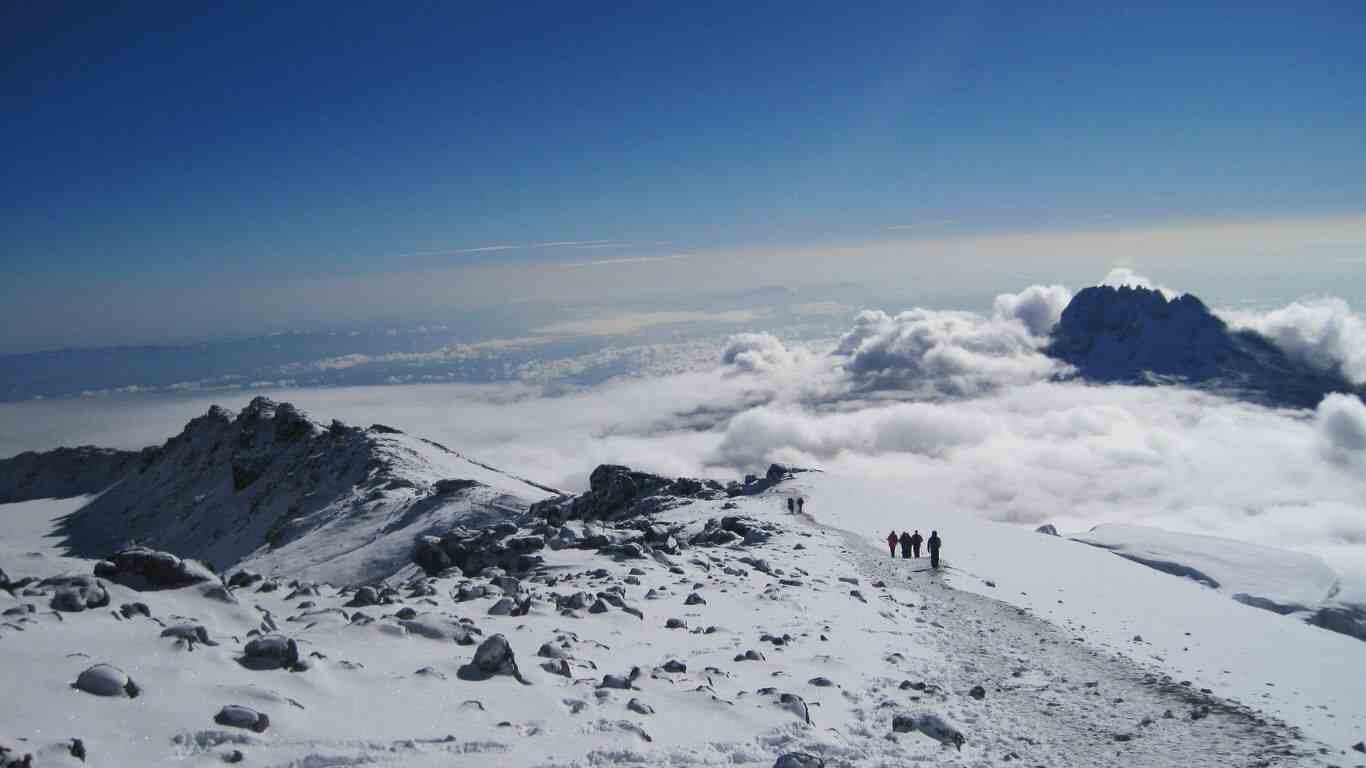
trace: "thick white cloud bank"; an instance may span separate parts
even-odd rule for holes
[[[1339,368],[1352,381],[1366,384],[1366,318],[1352,311],[1346,302],[1334,297],[1292,303],[1282,308],[1260,313],[1234,310],[1220,310],[1219,315],[1233,327],[1250,329],[1265,335],[1294,359],[1320,369]]]
[[[682,373],[617,379],[593,388],[552,394],[531,385],[441,385],[276,391],[271,396],[295,402],[318,418],[391,425],[440,442],[490,464],[563,489],[581,489],[597,463],[622,463],[667,474],[733,477],[777,461],[904,483],[905,505],[885,511],[888,526],[932,528],[939,518],[964,515],[1031,526],[1049,522],[1072,533],[1102,522],[1126,522],[1215,535],[1322,554],[1341,570],[1366,572],[1366,406],[1354,396],[1330,395],[1313,411],[1276,410],[1173,387],[1098,386],[1058,379],[1064,369],[1039,351],[1071,293],[1063,286],[1039,286],[997,298],[990,315],[919,309],[897,314],[865,310],[843,337],[824,348],[794,347],[769,334],[741,334],[716,351],[715,364]],[[0,454],[86,442],[133,447],[162,440],[208,406],[209,400],[112,400],[0,405]],[[1333,304],[1327,313],[1287,309],[1242,317],[1245,326],[1281,330],[1276,343],[1322,355],[1327,365],[1363,360],[1356,315]]]

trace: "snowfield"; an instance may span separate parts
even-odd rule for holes
[[[61,557],[53,527],[85,499],[0,505],[0,561],[13,589],[0,591],[1,747],[34,755],[36,765],[219,765],[227,761],[262,766],[590,766],[957,765],[1140,766],[1345,765],[1364,761],[1349,746],[1366,735],[1366,700],[1360,683],[1366,644],[1228,599],[1214,591],[1077,542],[911,508],[905,489],[812,472],[796,474],[757,494],[667,506],[652,517],[690,542],[712,518],[739,517],[751,532],[723,543],[686,545],[674,555],[616,546],[615,557],[580,548],[543,549],[545,564],[528,577],[395,574],[392,593],[271,579],[216,592],[204,585],[144,592],[106,581],[108,604],[77,612],[52,611],[52,589],[20,578],[91,572],[92,561]],[[940,530],[948,568],[932,574],[926,560],[890,560],[881,539],[890,526]],[[139,691],[129,699],[119,672],[82,673],[98,663],[115,666]],[[806,517],[787,514],[786,499],[804,497]],[[571,521],[564,526],[587,537],[599,529]]]

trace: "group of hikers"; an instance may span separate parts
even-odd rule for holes
[[[932,531],[928,540],[923,539],[917,530],[911,535],[903,531],[899,536],[893,529],[889,534],[886,540],[889,546],[891,557],[896,558],[898,543],[901,548],[903,558],[919,558],[922,543],[927,544],[932,568],[937,569],[939,565],[939,557],[942,541],[936,531]]]
[[[789,514],[804,513],[804,497],[789,497],[786,499],[786,503],[789,513]]]

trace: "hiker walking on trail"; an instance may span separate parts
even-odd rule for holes
[[[790,515],[795,513],[795,502],[792,497],[788,497],[786,501],[787,507]]]
[[[898,538],[896,533],[893,529],[889,534],[886,540],[889,546],[891,558],[896,558],[896,550],[898,543]]]
[[[899,541],[901,546],[903,559],[909,559],[911,556],[911,538],[904,530],[900,535]]]
[[[917,529],[910,538],[909,541],[914,558],[919,558],[921,546],[924,540]]]
[[[797,497],[797,510],[799,514],[804,514],[804,497]]]
[[[939,569],[939,562],[940,550],[942,545],[942,541],[936,531],[932,531],[931,535],[927,542],[931,561],[931,565],[933,569]]]

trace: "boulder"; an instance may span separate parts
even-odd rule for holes
[[[485,640],[477,649],[471,662],[460,669],[459,676],[467,680],[482,680],[501,675],[511,676],[520,681],[525,683],[518,668],[513,650],[503,634],[494,634]]]
[[[270,722],[268,716],[248,707],[236,705],[226,705],[214,716],[214,722],[222,726],[239,728],[251,730],[257,733],[263,733],[269,728]]]
[[[106,664],[96,664],[83,671],[72,686],[77,689],[98,696],[135,698],[141,693],[140,689],[130,677],[119,668]]]
[[[49,588],[53,590],[50,606],[53,610],[64,612],[77,612],[107,606],[110,601],[108,593],[99,579],[89,576],[81,576],[63,575],[42,580],[37,584],[38,588]]]
[[[143,547],[130,547],[116,553],[108,560],[97,563],[95,567],[95,575],[137,590],[155,590],[179,588],[199,583],[220,581],[210,568],[196,561],[180,558],[170,553]]]
[[[1045,524],[1036,528],[1034,532],[1051,536],[1059,536],[1057,529],[1051,524]]]
[[[255,670],[289,669],[296,670],[300,668],[300,658],[298,646],[294,640],[283,635],[273,634],[255,638],[246,644],[239,662],[242,666]]]
[[[169,637],[184,640],[192,645],[197,642],[210,646],[217,646],[217,642],[211,640],[206,629],[203,625],[185,622],[165,628],[160,634],[161,637]]]

